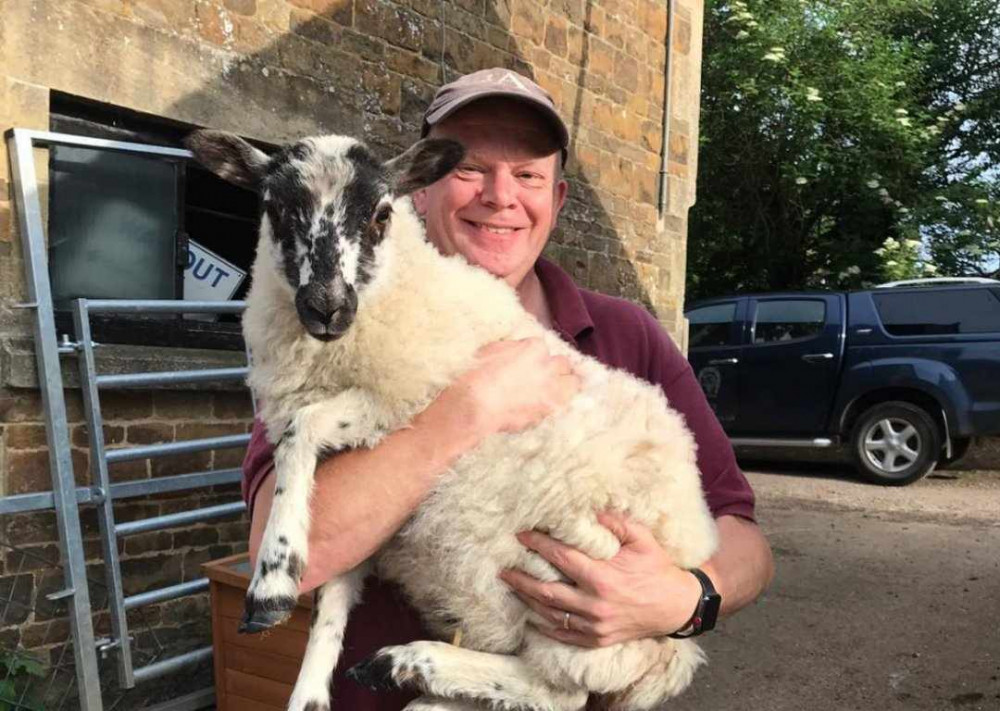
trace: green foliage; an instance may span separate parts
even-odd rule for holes
[[[690,216],[688,293],[695,298],[733,291],[821,287],[853,287],[903,276],[920,276],[938,269],[942,274],[983,273],[996,253],[997,235],[987,239],[984,227],[995,200],[1000,151],[1000,13],[995,0],[707,0],[706,9],[698,202]],[[944,259],[962,229],[968,242],[963,259]],[[884,247],[887,239],[910,245],[905,256]],[[983,245],[992,238],[993,252]]]
[[[0,650],[0,711],[6,711],[16,709],[31,709],[35,711],[44,711],[44,705],[32,695],[30,686],[37,686],[39,681],[49,673],[43,663],[22,651]]]

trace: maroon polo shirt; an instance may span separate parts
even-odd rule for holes
[[[698,444],[698,464],[707,501],[714,516],[735,515],[754,520],[754,497],[751,487],[737,465],[731,445],[709,405],[685,357],[650,313],[626,300],[579,289],[565,271],[541,258],[535,268],[550,307],[556,330],[565,341],[611,367],[621,369],[662,388],[672,407],[682,413]],[[397,587],[370,577],[362,601],[349,618],[343,654],[334,682],[334,706],[355,711],[398,711],[414,697],[408,694],[374,694],[344,678],[342,672],[383,646],[405,643],[430,636],[422,627],[416,612],[407,605]],[[258,487],[273,467],[272,450],[261,423],[256,420],[243,467],[243,495],[251,512]]]

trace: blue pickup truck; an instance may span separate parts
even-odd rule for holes
[[[685,311],[690,323],[689,360],[717,416],[736,446],[831,447],[846,445],[860,473],[872,483],[906,485],[928,475],[938,463],[956,459],[964,453],[972,437],[1000,433],[1000,282],[952,283],[931,280],[931,284],[909,282],[849,293],[809,292],[744,295],[699,301]]]

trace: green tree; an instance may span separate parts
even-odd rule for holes
[[[969,264],[989,265],[981,224],[966,224],[975,214],[983,225],[993,207],[997,176],[990,169],[1000,157],[1000,11],[992,0],[707,0],[698,203],[690,216],[688,293],[694,298],[733,291],[855,286],[890,278],[969,271]],[[972,249],[965,261],[948,261],[940,256],[963,229]]]

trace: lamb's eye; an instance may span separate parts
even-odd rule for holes
[[[378,225],[384,225],[388,220],[391,215],[392,210],[390,205],[385,204],[380,206],[375,213],[374,220]]]

